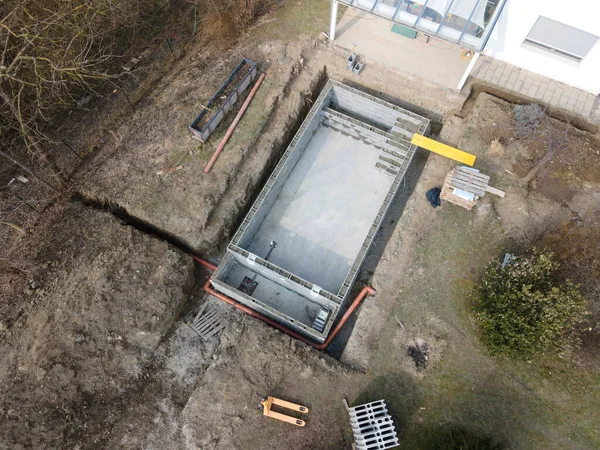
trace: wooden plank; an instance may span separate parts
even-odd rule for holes
[[[485,190],[485,189],[488,185],[488,183],[487,182],[483,182],[479,180],[474,180],[464,176],[455,174],[452,178],[452,180],[455,180],[459,182],[467,183]]]
[[[488,185],[490,176],[471,173],[469,173],[465,171],[458,171],[453,175],[455,176],[463,178],[467,178],[475,181],[479,183],[482,183]]]
[[[504,198],[505,194],[505,192],[490,186],[486,186],[486,191],[493,194],[498,196],[502,198]]]
[[[485,188],[484,188],[460,181],[461,180],[452,180],[451,183],[451,187],[456,188],[458,188],[476,194],[481,197],[485,195]]]
[[[489,182],[489,176],[483,174],[470,171],[466,168],[457,168],[463,170],[456,170],[454,175],[467,177],[483,182]]]
[[[414,144],[420,147],[470,166],[473,166],[476,159],[476,156],[455,148],[428,138],[419,134],[414,134],[411,141]]]
[[[454,176],[465,177],[474,180],[478,182],[488,184],[490,176],[471,173],[469,173],[465,171],[457,171]]]
[[[485,190],[466,183],[460,182],[461,181],[456,182],[453,180],[451,185],[455,188],[461,189],[474,194],[480,197],[484,196],[485,194]]]

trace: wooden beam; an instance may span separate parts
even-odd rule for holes
[[[473,166],[476,158],[476,156],[455,148],[428,138],[419,134],[414,134],[411,143],[425,149],[449,158],[470,166]]]
[[[503,191],[490,186],[487,186],[486,188],[486,192],[488,192],[498,196],[502,198],[504,198],[505,194],[505,192]]]

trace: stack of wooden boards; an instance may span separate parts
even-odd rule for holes
[[[503,198],[506,193],[488,185],[490,177],[481,173],[477,170],[469,167],[459,166],[451,170],[446,177],[441,191],[440,198],[470,210],[476,204],[478,199],[484,196],[487,191]]]

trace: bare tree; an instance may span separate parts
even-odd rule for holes
[[[112,57],[109,44],[97,30],[100,24],[106,21],[112,1],[5,0],[0,7],[0,138],[7,139],[15,134],[21,137],[24,147],[37,159],[51,169],[50,182],[59,189],[63,189],[64,181],[59,169],[45,151],[44,144],[47,140],[46,128],[53,117],[75,103],[75,96],[87,91],[93,91],[99,82],[111,77],[105,70],[107,63]]]

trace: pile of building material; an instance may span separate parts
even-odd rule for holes
[[[488,185],[490,177],[470,167],[458,166],[451,170],[446,177],[441,190],[440,198],[469,210],[476,204],[479,198],[484,196],[487,191],[503,198],[506,193]]]

